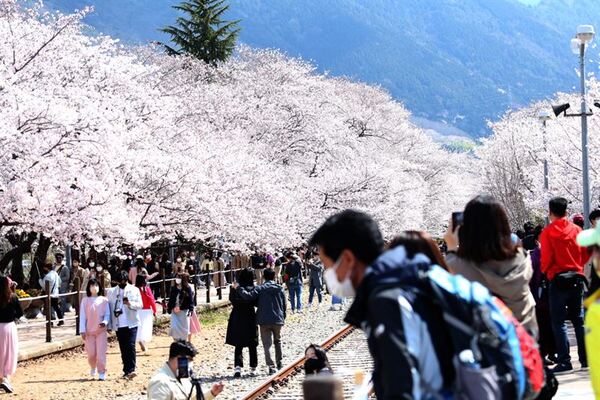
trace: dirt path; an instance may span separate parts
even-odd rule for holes
[[[101,382],[90,378],[86,355],[82,348],[19,364],[16,375],[11,379],[15,390],[14,395],[0,394],[0,399],[90,399],[112,399],[134,394],[144,395],[148,380],[166,360],[172,339],[168,334],[168,328],[163,327],[155,331],[154,339],[149,345],[148,356],[137,356],[137,377],[130,381],[122,379],[120,352],[116,340],[109,343],[107,366],[107,381]],[[199,351],[199,362],[208,357],[220,357],[220,352],[213,351],[223,347],[226,326],[224,317],[229,311],[223,311],[209,317],[214,321],[205,321],[202,332],[194,337],[192,341]]]

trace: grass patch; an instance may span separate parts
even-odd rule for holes
[[[207,327],[219,325],[227,323],[231,310],[228,306],[224,308],[201,311],[198,315],[202,327]]]

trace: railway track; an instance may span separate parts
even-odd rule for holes
[[[356,370],[362,370],[369,373],[372,371],[372,360],[369,353],[366,340],[363,333],[349,325],[334,334],[320,345],[327,350],[328,358],[336,376],[342,379],[344,383],[344,398],[352,398],[354,387],[354,374]],[[282,400],[303,399],[302,383],[305,377],[303,369],[304,357],[300,357],[294,362],[290,364],[252,390],[240,398],[244,400],[267,399]]]

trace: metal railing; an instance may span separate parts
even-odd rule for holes
[[[45,294],[40,296],[21,298],[17,299],[22,303],[31,302],[38,300],[44,300],[43,307],[45,317],[45,321],[20,323],[16,327],[21,329],[41,326],[45,326],[46,332],[45,342],[52,342],[52,329],[53,325],[52,314],[52,299],[57,299],[72,296],[72,304],[75,311],[75,316],[64,317],[56,320],[61,321],[66,321],[75,320],[75,335],[79,336],[80,312],[80,306],[82,295],[86,292],[81,290],[81,283],[79,279],[75,279],[73,291],[56,295],[52,295],[50,288],[50,282],[46,281],[44,289]],[[222,301],[223,289],[227,287],[234,281],[234,273],[242,269],[236,269],[213,271],[207,269],[205,273],[190,275],[194,286],[194,304],[198,305],[197,298],[198,292],[202,285],[198,285],[199,280],[205,282],[206,296],[206,302],[208,305],[211,301],[211,276],[218,275],[216,288],[218,299]],[[165,277],[165,272],[161,267],[160,274],[160,279],[147,282],[147,286],[159,284],[163,314],[167,314],[167,303],[169,299],[167,289],[167,282],[173,282],[175,277]],[[223,280],[225,273],[229,274],[229,282]]]

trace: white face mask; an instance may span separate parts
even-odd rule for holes
[[[331,268],[326,269],[323,276],[326,283],[331,293],[339,297],[351,297],[355,296],[355,290],[350,279],[350,272],[341,283],[338,280],[336,272],[341,260],[341,256]]]
[[[99,287],[94,285],[92,286],[90,286],[90,292],[92,295],[96,295],[98,293],[99,289]]]
[[[195,256],[191,256],[190,258],[191,260],[195,260]]]
[[[180,278],[176,278],[175,281],[176,284],[179,285],[181,284],[182,280]]]
[[[182,262],[182,259],[181,258],[177,258],[176,262],[177,261],[178,262]]]
[[[97,266],[96,269],[96,271],[101,272],[103,268],[102,266]]]
[[[94,268],[95,264],[94,262],[90,262],[89,264],[90,268]]]

